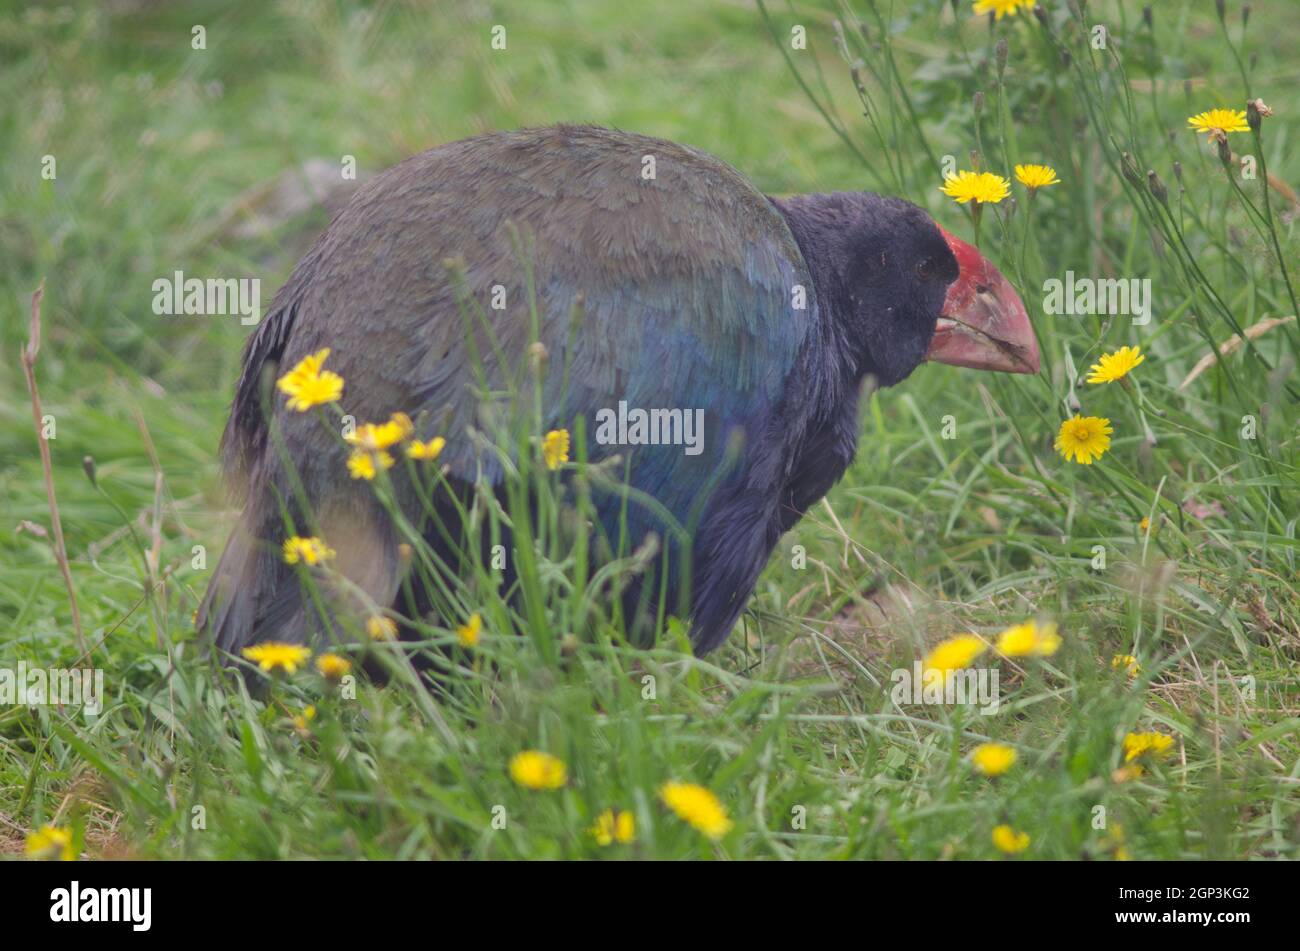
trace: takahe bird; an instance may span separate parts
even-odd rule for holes
[[[445,436],[449,485],[501,478],[500,466],[462,435],[476,423],[476,386],[470,348],[475,345],[492,382],[498,378],[497,354],[523,361],[530,346],[529,290],[516,236],[530,234],[531,282],[550,368],[544,379],[542,430],[572,428],[580,416],[593,434],[596,414],[619,407],[703,409],[704,443],[693,455],[679,446],[590,445],[591,458],[621,454],[629,483],[693,531],[688,553],[667,542],[673,565],[689,554],[689,578],[664,571],[665,602],[689,616],[692,644],[701,655],[726,639],[781,535],[839,479],[856,452],[859,393],[865,380],[892,387],[927,360],[1007,372],[1036,373],[1039,353],[1024,306],[1007,281],[975,248],[944,231],[921,209],[903,200],[856,192],[770,198],[716,157],[668,141],[593,127],[561,126],[474,137],[417,154],[364,184],[296,268],[248,343],[222,447],[227,473],[247,502],[199,610],[198,625],[229,653],[263,640],[310,642],[329,636],[330,610],[304,603],[293,569],[279,556],[286,516],[308,502],[342,573],[375,604],[405,613],[428,605],[403,603],[398,540],[369,483],[349,478],[340,447],[312,413],[293,413],[266,382],[322,348],[347,385],[342,404],[357,420],[384,421],[397,410],[416,418],[419,437]],[[597,509],[607,537],[617,538],[622,517],[630,550],[652,531],[669,538],[652,507],[605,498]],[[462,311],[467,295],[482,303],[501,348],[470,337]],[[396,466],[397,499],[411,512],[417,507]],[[487,301],[504,288],[505,311],[487,310]],[[445,261],[463,261],[459,288]],[[279,435],[269,439],[268,413]]]

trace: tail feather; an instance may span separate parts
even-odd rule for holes
[[[308,631],[302,613],[302,600],[297,582],[278,560],[278,552],[256,538],[242,521],[232,534],[214,572],[196,617],[196,626],[220,654],[237,655],[246,647],[266,639],[290,643],[307,643]]]
[[[314,573],[319,598],[306,599],[298,568],[284,563],[275,524],[263,525],[260,533],[250,530],[257,504],[253,500],[219,560],[196,618],[196,626],[220,653],[237,656],[243,648],[266,640],[322,646],[344,639],[352,640],[371,615],[392,607],[398,593],[400,566],[396,538],[383,510],[375,505],[361,505],[348,512],[337,506],[325,510],[320,519],[322,535],[336,552],[329,571]]]

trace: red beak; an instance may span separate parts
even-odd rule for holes
[[[926,359],[961,367],[1015,373],[1037,373],[1040,365],[1039,351],[1033,329],[1022,301],[1005,277],[974,247],[939,227],[940,231],[949,245],[959,265],[959,275],[949,288]]]

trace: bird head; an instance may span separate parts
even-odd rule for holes
[[[863,193],[837,194],[810,212],[827,215],[827,225],[834,221],[843,241],[832,260],[838,259],[840,298],[837,310],[848,323],[847,337],[861,347],[860,370],[887,387],[901,381],[923,362],[931,361],[969,368],[1021,373],[1038,372],[1039,350],[1025,307],[1013,287],[991,262],[974,247],[937,225],[920,207],[902,200]]]

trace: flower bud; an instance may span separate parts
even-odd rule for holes
[[[549,355],[547,348],[539,341],[535,341],[528,347],[528,356],[530,368],[535,376],[544,377]]]
[[[1130,184],[1140,187],[1142,184],[1142,179],[1139,173],[1137,165],[1130,153],[1124,151],[1121,156],[1121,172],[1123,176]]]
[[[1247,120],[1249,126],[1253,131],[1258,131],[1262,123],[1262,117],[1273,116],[1273,110],[1265,104],[1262,99],[1257,98],[1252,100],[1248,101],[1246,108]]]
[[[1148,187],[1153,196],[1163,204],[1167,204],[1167,189],[1153,168],[1147,171],[1147,181]]]

